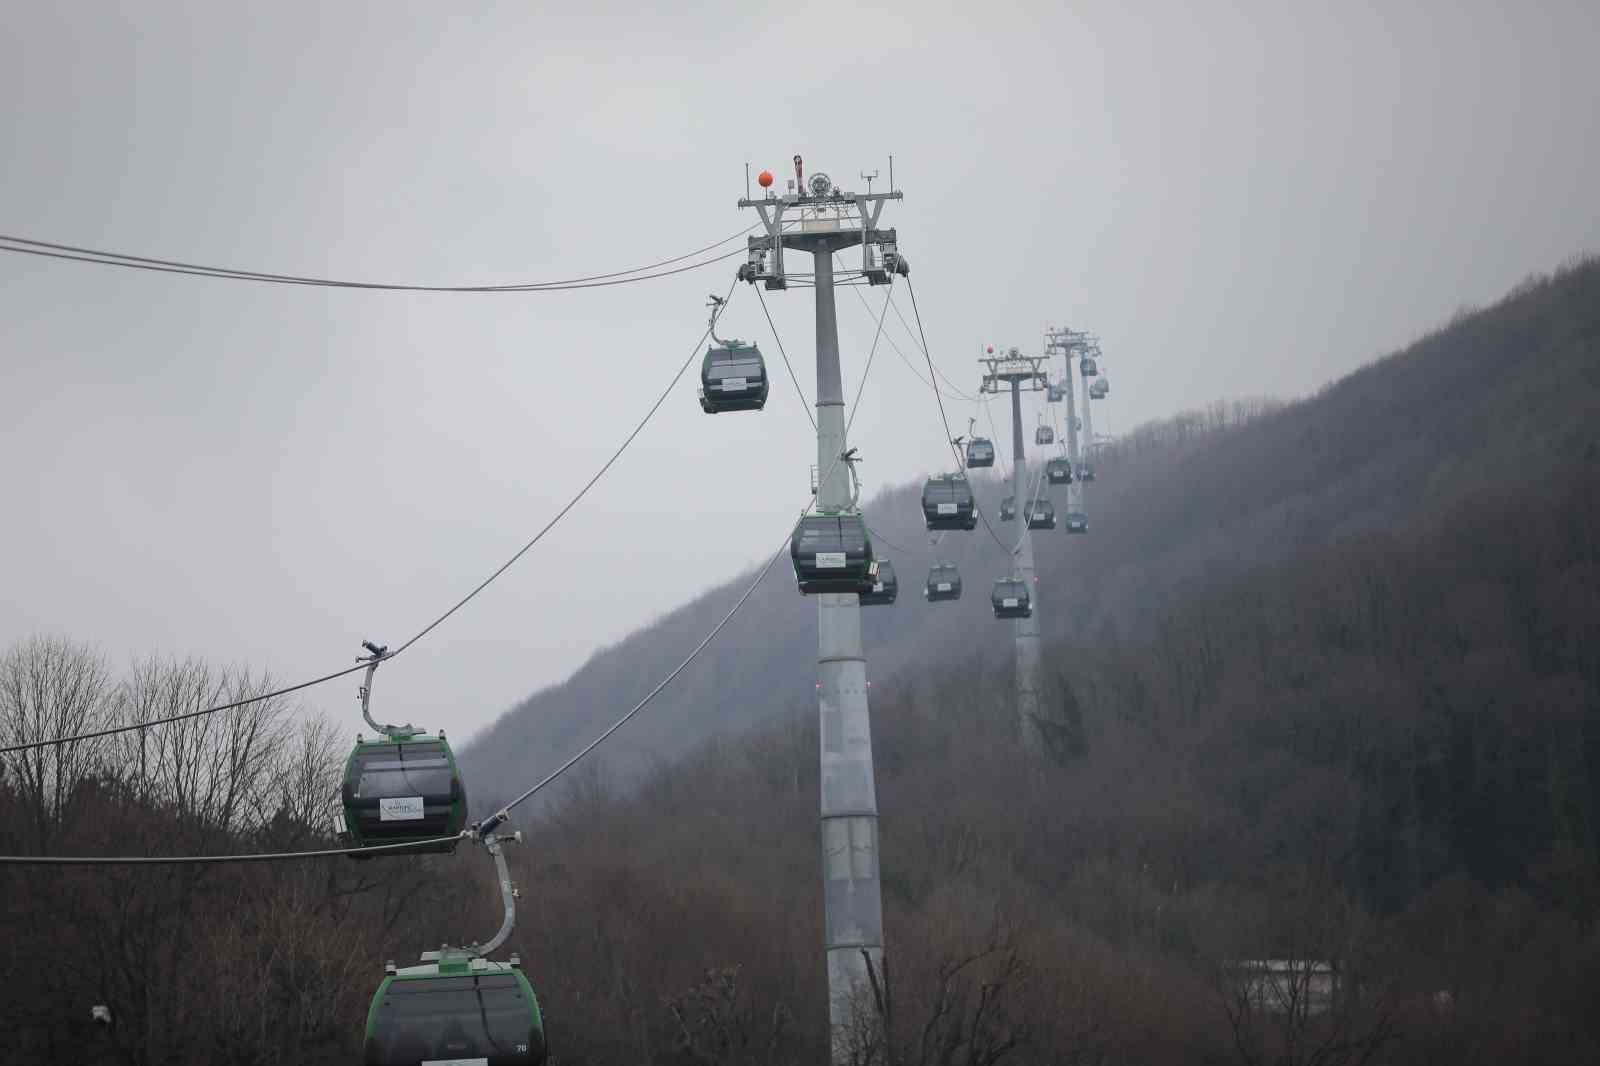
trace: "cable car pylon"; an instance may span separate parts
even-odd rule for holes
[[[868,965],[880,967],[883,945],[878,846],[878,824],[859,592],[872,592],[872,582],[859,590],[818,592],[818,691],[821,734],[821,844],[832,1063],[841,1066],[851,1061],[854,1042],[877,1033],[880,1025],[870,1006]],[[844,283],[888,284],[910,272],[893,229],[878,228],[886,202],[901,199],[890,171],[889,192],[861,194],[839,190],[825,173],[805,175],[801,156],[794,156],[795,177],[781,195],[769,170],[759,174],[764,196],[739,200],[739,207],[757,210],[764,234],[748,238],[748,258],[737,276],[770,291],[787,289],[790,278],[784,266],[785,250],[812,253],[816,350],[817,518],[835,520],[839,547],[815,551],[800,540],[807,526],[798,527],[793,551],[798,577],[805,583],[811,571],[852,572],[853,527],[862,520],[855,510],[849,456],[836,313],[834,252],[861,246],[860,268],[844,267],[837,280]],[[822,547],[820,529],[814,543]]]
[[[1067,405],[1067,419],[1065,434],[1068,458],[1073,468],[1073,481],[1068,490],[1068,504],[1064,527],[1069,534],[1087,533],[1088,523],[1085,482],[1093,477],[1092,468],[1080,453],[1079,440],[1080,423],[1076,410],[1077,403],[1073,387],[1073,357],[1086,355],[1092,343],[1090,334],[1064,329],[1049,328],[1045,335],[1045,350],[1047,355],[1062,354],[1065,358],[1065,371],[1062,379]],[[1088,403],[1086,392],[1084,404],[1087,409]]]
[[[1030,522],[1033,501],[1028,496],[1021,403],[1021,391],[1041,391],[1048,387],[1047,375],[1040,369],[1046,358],[1024,356],[1015,346],[996,356],[991,345],[979,360],[986,368],[981,387],[982,392],[997,393],[1006,388],[1011,393],[1013,441],[1012,489],[1013,507],[1021,505],[1024,515],[1009,577],[996,581],[991,597],[996,617],[1014,619],[1017,713],[1024,748],[1036,756],[1045,752],[1040,728],[1039,639],[1038,600]]]

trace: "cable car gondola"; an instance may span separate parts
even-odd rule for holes
[[[892,605],[897,598],[898,586],[897,579],[893,565],[889,559],[877,560],[875,580],[870,591],[860,594],[860,606]]]
[[[1026,618],[1031,616],[1031,598],[1026,584],[1018,578],[1003,578],[995,580],[990,596],[995,618]]]
[[[363,720],[380,735],[370,741],[358,737],[345,765],[340,791],[343,826],[341,840],[352,848],[366,848],[450,837],[434,845],[375,853],[382,855],[453,852],[467,817],[467,800],[456,760],[442,731],[436,737],[411,725],[380,724],[371,717],[370,702],[376,668],[388,657],[387,648],[368,641],[362,644],[370,654],[358,660],[368,663],[360,695]],[[354,854],[350,857],[365,859],[374,856]]]
[[[1047,402],[1054,403],[1060,403],[1065,397],[1065,393],[1066,385],[1052,383],[1047,385]]]
[[[872,545],[862,515],[850,512],[805,515],[798,521],[791,538],[791,557],[801,594],[832,593],[870,593],[875,583]]]
[[[367,1017],[364,1051],[364,1066],[419,1066],[424,1063],[475,1063],[499,1066],[542,1066],[547,1060],[546,1040],[539,1002],[515,955],[505,964],[452,951],[423,953],[424,965],[389,970],[375,995]]]
[[[925,483],[921,500],[927,530],[973,530],[977,523],[975,499],[964,473],[931,476]]]
[[[1098,368],[1096,360],[1091,357],[1085,356],[1080,359],[1079,369],[1082,376],[1086,378],[1095,377],[1098,373]]]
[[[1071,484],[1073,480],[1070,458],[1054,458],[1046,462],[1046,477],[1049,485],[1064,485]]]
[[[1055,440],[1055,436],[1052,427],[1045,425],[1041,425],[1036,428],[1035,441],[1037,445],[1042,446],[1054,444]]]
[[[962,582],[957,565],[952,563],[940,563],[931,567],[925,584],[925,597],[928,602],[942,602],[960,600],[962,593]]]
[[[1081,462],[1078,468],[1077,476],[1080,481],[1087,482],[1092,482],[1096,480],[1096,475],[1095,470],[1092,464],[1088,462]]]
[[[700,406],[707,414],[762,409],[768,397],[770,385],[764,361],[758,347],[730,341],[718,346],[709,347],[703,359],[699,395]]]
[[[1096,379],[1091,383],[1090,390],[1090,395],[1091,399],[1103,399],[1107,397],[1109,393],[1109,383],[1106,378],[1102,377]]]
[[[981,437],[974,437],[967,442],[966,449],[966,463],[969,468],[987,468],[993,466],[995,461],[995,448],[989,439]]]
[[[1014,496],[1008,496],[1002,499],[999,514],[1000,520],[1004,522],[1014,521],[1016,512]]]
[[[403,728],[389,727],[386,737],[358,741],[346,762],[341,792],[345,829],[352,847],[362,848],[447,837],[453,838],[441,844],[378,853],[385,855],[411,855],[427,852],[453,852],[467,816],[467,800],[455,759],[442,732],[437,737]]]
[[[1065,517],[1065,531],[1071,534],[1087,534],[1088,518],[1084,512],[1069,512]]]
[[[1047,530],[1056,528],[1056,517],[1053,504],[1048,498],[1038,498],[1029,502],[1025,509],[1025,517],[1029,529],[1043,529]]]

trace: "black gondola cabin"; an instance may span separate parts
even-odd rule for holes
[[[921,500],[927,530],[973,530],[978,522],[975,501],[969,482],[962,473],[932,476],[925,483]]]
[[[360,848],[454,836],[462,830],[467,817],[467,800],[455,759],[443,735],[397,733],[375,740],[358,740],[346,763],[341,792],[345,829],[353,846]],[[428,847],[401,849],[377,854],[396,855],[455,851],[456,839]]]
[[[703,360],[699,399],[702,408],[707,414],[762,409],[768,397],[770,385],[764,361],[757,347],[732,344],[727,346],[709,348]]]
[[[860,606],[892,605],[897,597],[898,588],[897,579],[893,565],[889,559],[877,560],[875,579],[871,590],[860,594]]]
[[[858,513],[807,514],[798,521],[791,538],[791,558],[801,594],[834,593],[870,593],[875,585],[873,551],[864,520]]]
[[[1046,463],[1046,477],[1049,485],[1064,485],[1071,484],[1073,480],[1071,461],[1066,458],[1053,458]]]
[[[995,580],[991,595],[992,607],[996,618],[1026,618],[1031,616],[1031,599],[1028,588],[1023,581],[1013,578],[1004,578]]]
[[[1036,428],[1035,440],[1036,444],[1041,446],[1053,444],[1055,440],[1055,436],[1052,427],[1041,425]]]
[[[931,566],[925,585],[925,596],[928,602],[942,602],[960,600],[962,592],[962,581],[956,564],[942,563]]]
[[[542,1066],[547,1060],[547,1046],[541,1010],[533,990],[514,956],[509,964],[478,958],[449,958],[424,965],[393,970],[382,981],[370,1006],[364,1044],[363,1066],[422,1066],[426,1064],[480,1064],[496,1066]]]
[[[966,448],[966,463],[969,468],[984,468],[993,467],[995,460],[995,448],[988,438],[976,437],[968,441]]]
[[[1047,530],[1056,528],[1056,517],[1053,504],[1049,499],[1039,498],[1031,501],[1025,509],[1025,517],[1029,529],[1043,529]]]

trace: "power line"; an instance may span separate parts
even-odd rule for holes
[[[533,282],[502,285],[471,285],[447,286],[353,281],[243,270],[124,254],[0,234],[0,251],[150,271],[279,284],[371,290],[455,293],[493,293],[558,291],[614,285],[665,277],[695,269],[742,254],[739,249],[681,267],[649,273],[712,250],[749,233],[752,227],[691,252],[628,270],[546,282]]]
[[[507,570],[541,540],[576,506],[615,463],[655,415],[699,353],[700,346],[710,334],[712,326],[708,325],[666,387],[642,418],[607,460],[550,521],[504,563],[457,602],[394,650],[383,656],[385,660],[394,658],[420,640],[467,604]],[[233,702],[148,721],[119,726],[77,735],[11,745],[0,747],[0,755],[119,734],[159,726],[212,714],[288,694],[346,676],[366,668],[366,661],[357,665],[310,680]],[[731,299],[735,281],[724,300]]]

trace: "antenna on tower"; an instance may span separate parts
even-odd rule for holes
[[[868,194],[871,195],[872,183],[879,175],[879,171],[875,170],[869,174],[865,172],[860,172],[860,177],[867,182],[868,189]]]

